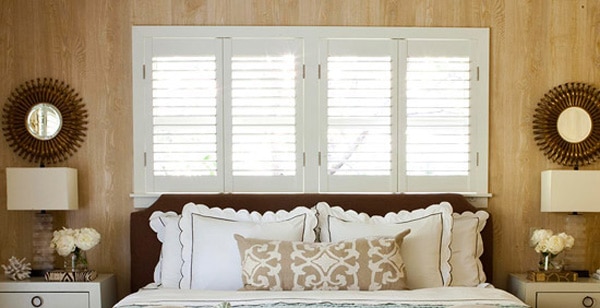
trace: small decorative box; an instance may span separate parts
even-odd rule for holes
[[[567,271],[528,271],[527,276],[528,280],[536,282],[576,282],[578,277],[578,273]]]
[[[45,281],[62,282],[87,282],[92,281],[97,278],[97,272],[94,270],[85,270],[69,271],[63,269],[53,270],[45,273]]]

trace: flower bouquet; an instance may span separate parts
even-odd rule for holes
[[[539,269],[546,271],[552,269],[560,269],[560,267],[552,263],[552,260],[565,249],[569,249],[573,247],[574,243],[574,238],[566,233],[554,234],[552,230],[546,229],[536,229],[532,234],[530,241],[530,246],[534,248],[536,252],[541,254],[539,265]]]
[[[72,229],[63,227],[61,230],[54,231],[51,246],[58,254],[66,258],[65,262],[65,268],[72,271],[79,270],[87,270],[88,263],[85,252],[95,246],[100,242],[101,236],[95,229],[91,228]],[[71,259],[67,258],[65,257],[71,256]]]

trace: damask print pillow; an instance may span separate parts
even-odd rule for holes
[[[397,290],[406,289],[404,263],[401,256],[401,245],[404,238],[411,230],[407,229],[394,237],[379,237],[361,238],[333,243],[315,243],[292,241],[269,240],[246,238],[238,234],[234,235],[239,249],[242,263],[242,279],[245,290],[381,290]]]

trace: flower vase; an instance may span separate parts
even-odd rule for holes
[[[79,271],[83,271],[87,270],[88,264],[86,255],[85,251],[78,248],[76,248],[75,251],[68,255],[65,259],[65,269],[68,271],[74,272]]]
[[[540,256],[540,260],[538,266],[539,270],[542,271],[548,271],[554,269],[553,262],[553,260],[555,256],[549,253],[542,253]]]

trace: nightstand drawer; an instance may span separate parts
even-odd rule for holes
[[[24,308],[34,307],[51,308],[57,307],[64,308],[110,308],[117,302],[116,283],[116,277],[111,274],[100,274],[94,281],[88,282],[46,282],[43,277],[35,277],[20,281],[12,281],[4,277],[0,277],[0,308]],[[40,306],[40,299],[43,304]]]
[[[84,308],[89,307],[89,293],[85,292],[53,293],[55,292],[43,293],[34,292],[28,293],[6,293],[0,292],[0,301],[3,307],[31,307],[54,308]]]
[[[537,292],[536,306],[542,308],[561,308],[568,307],[572,308],[585,307],[589,307],[600,308],[600,292]]]
[[[578,278],[576,282],[535,282],[528,280],[526,274],[510,274],[508,286],[508,290],[527,304],[535,308],[572,308],[587,307],[600,308],[600,280],[588,278]]]

